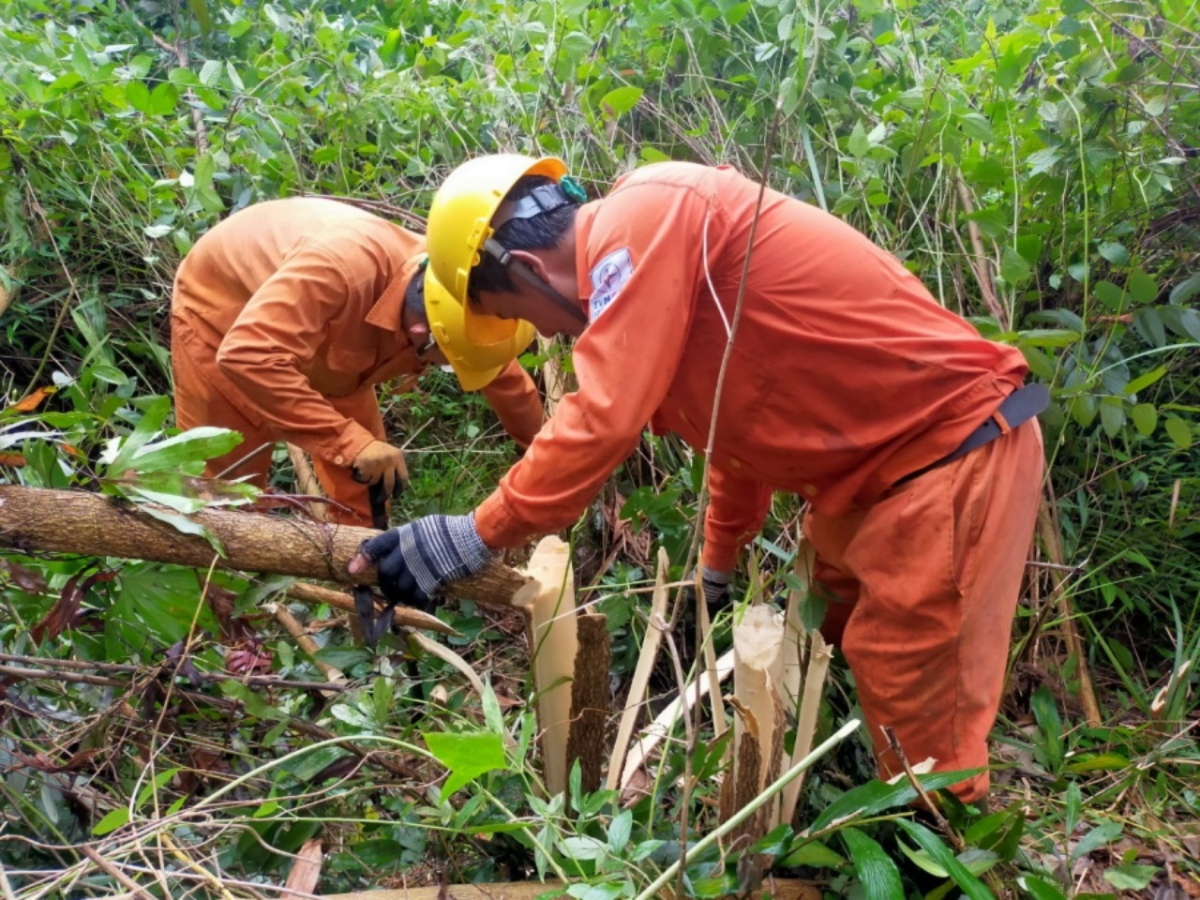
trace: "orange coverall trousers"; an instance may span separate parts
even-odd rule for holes
[[[987,767],[987,739],[1002,695],[1012,622],[1037,513],[1044,463],[1040,427],[1034,419],[962,457],[893,488],[869,509],[835,517],[809,513],[803,527],[816,552],[814,581],[832,595],[821,631],[828,641],[840,646],[855,677],[860,703],[884,779],[904,771],[880,728],[891,727],[910,765],[934,757],[940,771]],[[986,797],[991,779],[986,771],[953,788],[959,797],[969,803]]]
[[[180,429],[208,426],[228,428],[243,433],[244,441],[228,454],[208,461],[206,475],[230,480],[249,475],[251,483],[263,489],[267,488],[273,450],[280,438],[266,423],[249,419],[241,408],[223,395],[214,384],[222,379],[211,351],[204,353],[199,341],[189,342],[183,337],[187,327],[172,328],[172,356],[176,403],[176,422]],[[365,527],[372,526],[367,486],[353,480],[350,469],[314,455],[311,459],[315,475],[332,503],[328,504],[329,519],[335,523]],[[379,440],[387,440],[374,386],[369,385],[347,396],[326,398],[336,411],[366,428]],[[194,352],[201,349],[200,359]]]

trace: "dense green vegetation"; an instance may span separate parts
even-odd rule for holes
[[[801,801],[813,839],[776,832],[762,849],[838,896],[1199,896],[1200,537],[1200,8],[1194,0],[970,0],[953,4],[871,0],[833,5],[787,0],[564,0],[560,3],[174,0],[12,0],[0,6],[0,390],[0,481],[169,498],[180,512],[202,507],[182,476],[221,450],[219,436],[154,449],[171,423],[166,311],[174,267],[195,239],[222,216],[258,200],[307,193],[354,197],[398,214],[422,215],[441,176],[469,154],[502,150],[561,154],[597,197],[622,169],[667,158],[729,163],[842,216],[906,261],[944,304],[971,317],[987,336],[1017,345],[1055,396],[1046,423],[1053,512],[1016,628],[1010,692],[994,737],[1001,768],[988,817],[952,809],[952,835],[911,823],[905,791],[876,784],[861,735],[822,760]],[[154,896],[244,896],[282,881],[306,840],[323,841],[322,890],[554,874],[580,880],[571,893],[585,900],[633,897],[679,855],[679,841],[712,831],[719,754],[679,744],[650,795],[625,811],[605,792],[548,801],[539,795],[523,640],[513,623],[462,604],[439,611],[463,636],[449,641],[491,679],[482,703],[449,666],[391,637],[373,654],[336,622],[318,632],[322,659],[350,675],[353,688],[332,698],[298,687],[259,688],[202,674],[264,672],[298,681],[321,680],[311,660],[259,608],[286,584],[147,563],[11,554],[0,557],[0,654],[41,660],[40,671],[92,673],[95,683],[0,673],[0,891],[5,897],[102,896],[127,890],[80,849],[88,843]],[[645,624],[649,550],[662,541],[680,568],[693,524],[695,466],[677,443],[649,438],[575,532],[581,582],[598,586],[614,637],[614,674],[627,680]],[[397,516],[469,509],[513,458],[486,408],[438,375],[387,405],[389,425],[413,436],[414,485]],[[738,884],[738,853],[688,857],[689,890],[710,897]],[[764,573],[787,569],[796,502],[781,498],[760,550]],[[495,754],[499,765],[471,775],[452,801],[430,786],[460,754]],[[835,667],[819,738],[853,712],[849,674]],[[1091,673],[1101,717],[1086,722],[1084,671]],[[462,736],[432,758],[421,733]],[[337,738],[395,754],[359,761]],[[198,677],[156,669],[184,657]]]

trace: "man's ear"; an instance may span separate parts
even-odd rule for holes
[[[510,255],[516,260],[522,263],[543,281],[549,283],[549,272],[543,260],[536,254],[532,252],[524,250],[510,250]]]

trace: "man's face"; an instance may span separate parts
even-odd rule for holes
[[[517,292],[481,292],[474,306],[476,311],[503,319],[523,319],[531,323],[543,337],[552,337],[562,334],[578,337],[585,326],[565,311],[519,278],[515,280]]]

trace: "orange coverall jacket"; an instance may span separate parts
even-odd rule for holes
[[[425,369],[400,322],[404,294],[425,250],[425,238],[372,214],[331,199],[295,198],[259,203],[237,213],[205,234],[181,263],[176,276],[172,301],[173,347],[190,358],[188,367],[176,365],[176,374],[187,371],[186,383],[175,384],[179,408],[187,406],[192,392],[212,394],[279,439],[293,443],[328,465],[348,468],[367,443],[384,437],[378,415],[374,385]],[[523,446],[531,441],[544,421],[541,400],[528,374],[514,361],[483,391],[507,431]],[[254,449],[240,446],[234,455]]]
[[[711,461],[711,503],[706,520],[703,562],[713,570],[732,570],[739,550],[762,526],[773,489],[799,493],[820,513],[835,516],[870,506],[893,482],[949,453],[1021,383],[1028,367],[1018,350],[987,341],[960,317],[944,309],[900,262],[850,226],[820,210],[768,189],[762,205],[739,327],[724,385]],[[572,525],[616,466],[632,452],[648,422],[657,432],[674,431],[698,451],[707,445],[717,379],[737,298],[759,187],[733,169],[672,162],[650,165],[620,178],[607,198],[584,205],[576,218],[578,290],[590,322],[573,349],[579,391],[566,396],[524,456],[476,511],[476,526],[484,542],[498,549]]]

